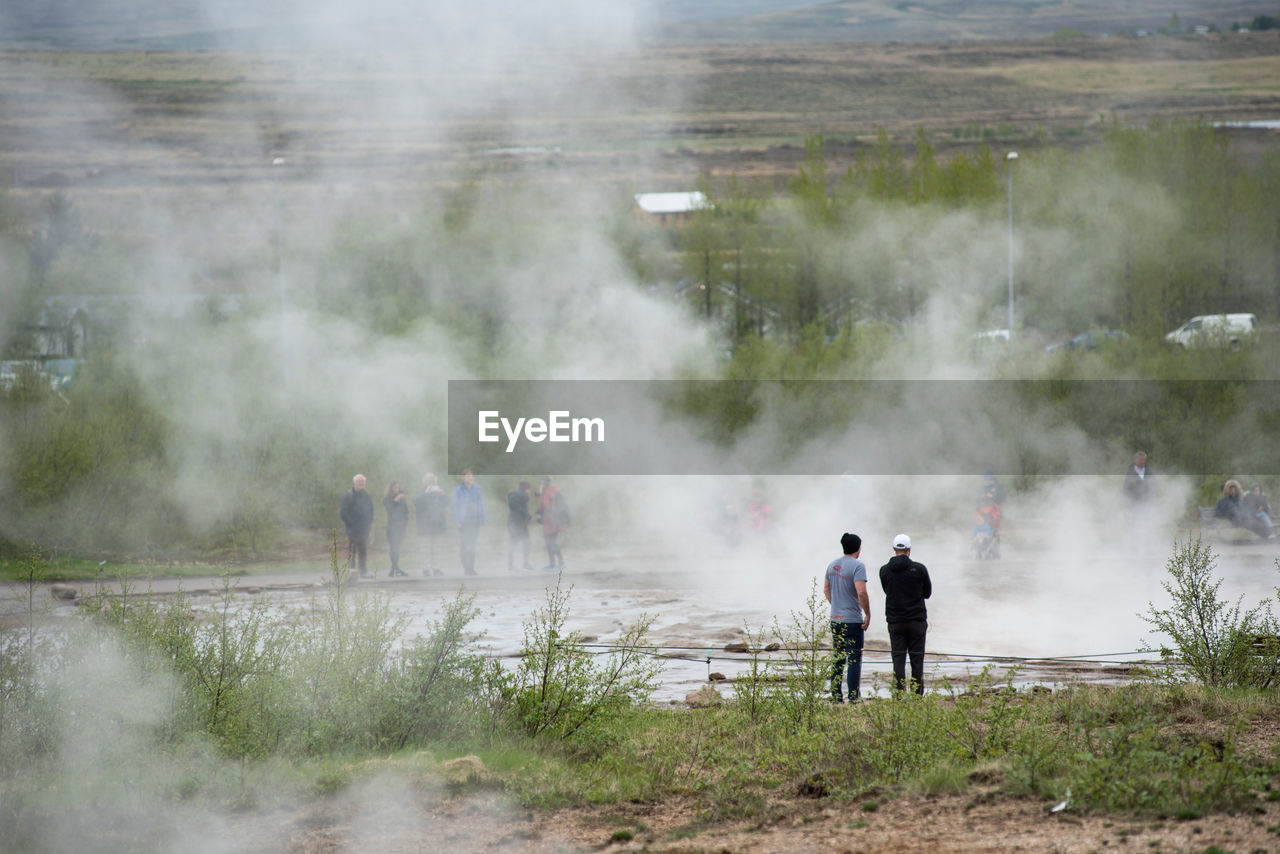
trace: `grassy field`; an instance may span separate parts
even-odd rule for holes
[[[518,172],[523,179],[563,180],[569,173],[588,180],[666,187],[690,186],[701,170],[780,179],[794,173],[804,137],[817,133],[846,141],[827,152],[837,171],[882,126],[898,141],[909,142],[921,128],[936,147],[1084,143],[1111,119],[1137,124],[1172,116],[1233,120],[1280,116],[1280,41],[1273,32],[1198,38],[1096,38],[930,44],[792,44],[650,47],[627,56],[583,58],[547,56],[529,63],[532,96],[520,98],[518,81],[499,75],[423,80],[409,62],[362,69],[296,54],[0,52],[0,155],[17,191],[39,193],[60,189],[86,196],[167,190],[225,192],[266,185],[273,157],[284,156],[290,167],[280,175],[287,186],[333,180],[410,189],[467,174]]]

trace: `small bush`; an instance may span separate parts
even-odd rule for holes
[[[773,697],[788,725],[795,730],[813,731],[819,720],[818,710],[830,691],[830,675],[833,659],[829,643],[830,629],[829,608],[814,579],[803,610],[791,612],[789,624],[784,628],[775,622],[775,631],[786,653],[786,660]]]
[[[645,643],[645,636],[654,618],[645,615],[625,630],[607,655],[597,657],[583,645],[581,633],[565,630],[569,612],[568,603],[572,588],[562,591],[559,578],[555,587],[548,589],[545,607],[535,612],[526,627],[519,669],[505,693],[514,698],[512,712],[520,729],[528,735],[584,744],[611,727],[620,725],[650,697],[663,664]]]
[[[1216,558],[1211,548],[1197,539],[1178,545],[1165,567],[1170,578],[1161,584],[1173,601],[1168,608],[1157,608],[1151,603],[1144,618],[1151,626],[1171,638],[1174,648],[1160,647],[1163,658],[1175,661],[1196,679],[1211,687],[1242,686],[1265,688],[1275,684],[1280,674],[1280,642],[1276,642],[1277,624],[1266,601],[1242,613],[1241,598],[1231,605],[1218,597],[1222,579],[1214,577]]]

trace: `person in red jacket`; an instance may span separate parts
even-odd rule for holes
[[[549,562],[545,570],[563,569],[565,565],[564,558],[558,543],[558,536],[567,524],[567,515],[562,495],[550,476],[542,476],[541,487],[538,493],[539,503],[539,519],[541,523]]]

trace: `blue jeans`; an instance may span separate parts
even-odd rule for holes
[[[861,623],[838,622],[832,621],[830,625],[833,641],[833,661],[830,681],[832,699],[842,700],[841,685],[847,666],[848,695],[851,700],[860,697],[860,678],[864,640],[864,633]]]

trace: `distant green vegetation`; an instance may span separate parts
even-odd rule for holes
[[[1280,158],[1272,153],[1256,163],[1243,161],[1215,129],[1199,122],[1174,122],[1143,129],[1112,125],[1102,145],[1075,152],[1049,148],[1025,153],[1013,168],[1015,223],[1019,229],[1056,233],[1056,241],[1023,252],[1016,287],[1026,325],[1048,331],[1084,330],[1094,325],[1132,330],[1152,341],[1193,314],[1245,310],[1272,315],[1280,308],[1277,238],[1280,233],[1280,205],[1273,191],[1280,183]],[[906,259],[932,261],[937,248],[917,243],[946,211],[964,210],[987,224],[1000,223],[1006,215],[1007,166],[998,152],[984,148],[939,159],[923,131],[909,151],[882,134],[844,174],[828,174],[821,136],[810,140],[807,157],[784,198],[731,182],[723,187],[705,186],[716,205],[697,214],[681,235],[691,270],[724,276],[751,298],[751,305],[776,310],[778,321],[793,335],[817,321],[828,334],[867,318],[899,322],[910,320],[932,295],[949,286],[945,267],[912,277]],[[882,245],[857,241],[860,234],[901,217],[914,221],[889,233],[903,242]],[[951,131],[959,139],[1013,135],[1013,129],[971,125]],[[853,300],[862,307],[838,317],[822,311],[823,305]],[[988,305],[999,305],[999,264],[994,266]],[[778,262],[739,259],[759,252]],[[704,263],[709,254],[723,261],[719,266]],[[850,257],[850,243],[858,244],[857,257]],[[736,335],[752,328],[734,325]]]
[[[372,340],[399,340],[428,325],[448,330],[450,353],[475,376],[502,376],[511,368],[499,346],[513,332],[511,314],[533,291],[513,291],[512,269],[554,281],[557,259],[578,256],[581,234],[601,232],[639,287],[682,302],[717,333],[728,357],[694,373],[736,379],[866,379],[887,368],[884,360],[908,339],[955,354],[972,331],[1004,325],[1009,167],[998,151],[983,147],[940,157],[924,131],[906,148],[881,131],[846,171],[829,170],[822,136],[806,140],[806,156],[784,190],[734,177],[701,182],[712,204],[672,227],[639,222],[626,195],[589,221],[536,189],[472,181],[438,194],[410,215],[363,208],[340,220],[316,262],[317,276],[294,296],[302,309],[342,318]],[[1162,335],[1196,313],[1251,310],[1273,325],[1280,310],[1280,155],[1245,160],[1212,126],[1174,121],[1143,128],[1112,125],[1099,146],[1075,150],[1045,146],[1026,151],[1013,167],[1020,359],[986,365],[992,376],[1052,379],[1201,379],[1222,382],[1187,411],[1148,410],[1146,423],[1110,422],[1097,435],[1118,447],[1160,447],[1164,470],[1243,472],[1270,457],[1280,426],[1263,411],[1253,425],[1227,424],[1250,401],[1248,382],[1273,376],[1279,344],[1271,333],[1238,352],[1200,350],[1177,353],[1164,346]],[[229,318],[212,306],[172,325],[164,362],[138,359],[134,344],[105,327],[70,387],[56,391],[35,371],[19,372],[0,398],[0,511],[8,554],[21,554],[31,545],[84,559],[145,562],[214,559],[226,563],[275,556],[296,529],[328,531],[334,523],[336,494],[349,471],[398,471],[392,452],[367,431],[339,431],[319,401],[282,407],[261,371],[280,357],[275,343],[250,333],[251,325],[277,308],[268,298]],[[86,223],[70,200],[55,195],[41,209],[22,208],[0,192],[0,237],[14,260],[6,319],[13,357],[30,340],[21,327],[48,295],[129,293],[133,279],[130,246],[105,223]],[[217,369],[240,409],[254,413],[234,430],[212,431],[164,402],[183,384],[202,383],[208,371],[199,341],[219,342],[236,356]],[[1031,344],[1036,334],[1061,337],[1092,328],[1119,328],[1131,334],[1131,346],[1050,357]],[[773,413],[721,407],[705,399],[689,402],[689,411],[724,438]],[[396,414],[441,445],[444,420],[424,406]],[[257,259],[227,258],[213,275],[230,287],[256,275]],[[956,341],[931,341],[929,306],[946,303]],[[555,283],[581,301],[585,283]],[[192,478],[213,473],[216,495]],[[559,341],[556,358],[568,358],[569,342]]]

